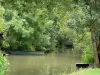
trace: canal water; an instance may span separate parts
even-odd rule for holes
[[[67,53],[63,53],[61,54],[56,54],[44,55],[38,56],[32,55],[34,56],[30,55],[12,55],[8,56],[8,59],[10,63],[10,68],[9,75],[60,75],[67,74],[76,70],[75,64],[80,62],[80,57],[79,55],[70,53],[71,54]]]

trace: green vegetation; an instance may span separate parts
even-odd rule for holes
[[[5,44],[6,43],[7,48],[14,50],[28,50],[45,51],[54,51],[56,52],[63,47],[67,47],[65,45],[69,43],[67,42],[73,43],[71,37],[71,33],[73,34],[70,29],[66,27],[66,23],[68,18],[69,18],[68,14],[66,14],[67,9],[62,10],[66,5],[62,0],[62,2],[60,1],[56,2],[56,0],[52,1],[52,0],[49,1],[45,0],[37,0],[39,1],[33,0],[29,1],[23,0],[24,1],[16,0],[18,1],[8,0],[4,0],[0,3],[5,7],[5,12],[4,16],[6,24],[6,31],[5,29],[6,36],[6,40],[3,42],[5,42],[3,45],[5,48]],[[67,1],[65,2],[69,2],[71,1]],[[9,2],[11,3],[6,3]],[[60,2],[60,7],[59,5]],[[30,8],[32,9],[29,9]]]
[[[0,75],[7,75],[5,73],[9,70],[8,67],[8,62],[6,58],[2,56],[1,52],[0,55],[0,68],[1,72],[0,70]]]
[[[100,69],[83,69],[85,70],[80,70],[77,72],[70,74],[71,75],[99,75],[100,73]]]
[[[5,27],[4,26],[4,18],[3,20],[4,8],[2,7],[0,7],[0,32],[3,32]]]
[[[0,48],[6,50],[4,49],[11,50],[27,50],[36,51],[55,52],[60,52],[58,53],[64,52],[67,50],[75,51],[77,52],[78,51],[82,53],[82,61],[85,63],[95,63],[97,67],[100,67],[100,59],[99,61],[100,51],[100,1],[98,0],[22,0],[24,1],[18,0],[0,0],[0,6],[1,4],[0,11],[0,32],[4,32],[5,38],[5,40],[0,40]],[[67,45],[72,45],[70,49],[67,48]],[[73,47],[74,49],[71,48]]]
[[[5,75],[5,74],[8,70],[8,62],[6,58],[4,57],[3,56],[1,52],[1,37],[0,40],[0,75]],[[4,8],[2,7],[0,7],[0,32],[3,32],[5,27],[4,22],[5,24],[3,17],[4,12]]]

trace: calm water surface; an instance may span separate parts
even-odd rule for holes
[[[66,73],[66,74],[76,70],[75,63],[81,62],[80,61],[80,56],[79,56],[76,54],[68,54],[64,53],[66,54],[58,54],[54,55],[56,54],[47,55],[39,56],[23,55],[14,55],[8,56],[8,59],[10,63],[10,70],[9,75],[63,75],[59,73]]]

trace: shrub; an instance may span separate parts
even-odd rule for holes
[[[0,52],[0,75],[5,75],[5,74],[8,70],[8,62],[5,56],[4,58]]]
[[[82,61],[85,63],[94,63],[94,57],[93,50],[91,46],[87,45],[83,52]]]

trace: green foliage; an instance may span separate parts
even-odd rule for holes
[[[0,55],[0,75],[6,75],[6,74],[8,70],[8,62],[6,58],[2,56],[1,52]]]
[[[4,30],[5,25],[4,27],[4,23],[5,24],[3,17],[4,12],[4,8],[2,7],[0,7],[0,32],[3,32]]]
[[[9,47],[9,43],[5,41],[2,42],[2,47],[7,48]]]
[[[93,48],[92,50],[91,46],[87,46],[83,52],[82,61],[85,63],[94,63],[94,57]]]
[[[83,32],[85,33],[81,35],[77,35],[77,37],[74,41],[75,50],[77,50],[81,51],[82,55],[82,62],[85,63],[94,63],[94,53],[92,43],[91,37],[91,33],[89,32]]]
[[[3,6],[5,6],[5,12],[4,17],[6,21],[6,38],[5,42],[3,42],[3,45],[5,48],[4,44],[9,48],[15,50],[15,49],[19,49],[23,50],[24,49],[29,50],[33,50],[35,47],[35,49],[40,51],[42,50],[44,51],[49,50],[53,51],[59,49],[57,48],[61,48],[59,45],[59,47],[57,46],[59,42],[59,38],[61,37],[63,41],[64,40],[69,41],[69,38],[71,38],[70,30],[71,32],[71,30],[66,27],[66,22],[68,17],[68,13],[66,16],[66,10],[69,10],[67,9],[62,9],[69,4],[64,4],[64,3],[62,0],[60,7],[59,5],[60,1],[58,1],[58,3],[55,2],[56,0],[52,2],[51,0],[49,1],[43,0],[43,2],[41,2],[41,1],[37,3],[38,2],[34,0],[30,2],[31,1],[23,1],[17,0],[17,2],[15,2],[11,1],[13,3],[10,5],[6,6],[6,2],[3,2],[2,0]],[[61,45],[63,48],[67,42],[66,42]],[[23,4],[28,5],[30,6],[24,7]],[[34,8],[33,10],[29,9],[26,7]],[[15,5],[13,4],[14,2],[15,4]],[[17,5],[16,6],[16,7],[13,6]],[[69,0],[67,1],[70,2]],[[32,6],[30,5],[33,4]],[[11,0],[7,1],[9,2],[9,1]],[[27,8],[27,12],[26,11]],[[67,38],[68,40],[66,40]],[[6,41],[6,44],[5,43]]]
[[[10,47],[13,49],[18,49],[18,47],[24,46],[23,49],[26,47],[27,50],[27,44],[29,46],[31,42],[30,40],[32,39],[31,36],[32,33],[34,33],[34,28],[29,27],[28,24],[25,19],[20,18],[17,14],[17,11],[16,11],[14,12],[13,13],[14,16],[13,16],[11,21],[6,22],[7,28],[6,33],[7,31],[7,39],[5,41],[9,43]],[[13,41],[12,39],[13,37]],[[28,41],[25,41],[26,40]]]
[[[8,48],[15,50],[17,49],[24,50],[22,49],[31,50],[46,51],[50,50],[51,51],[55,51],[55,52],[61,48],[64,48],[67,43],[74,43],[75,49],[76,50],[83,50],[83,60],[87,62],[89,62],[90,58],[93,62],[93,54],[92,50],[91,39],[88,37],[92,37],[87,33],[90,32],[94,25],[91,24],[96,24],[96,25],[98,28],[96,32],[99,36],[99,29],[99,13],[95,10],[98,9],[99,11],[99,7],[95,8],[97,7],[93,7],[95,3],[97,6],[99,2],[96,0],[98,2],[96,3],[92,0],[86,1],[88,0],[63,0],[65,1],[57,0],[29,0],[31,1],[23,0],[24,1],[16,0],[4,0],[0,2],[5,8],[4,18],[6,23],[6,39],[3,43],[4,48],[5,47],[10,47]],[[76,1],[76,3],[72,2],[75,1]],[[89,56],[88,57],[88,58],[85,57]],[[87,53],[90,52],[89,54]]]

